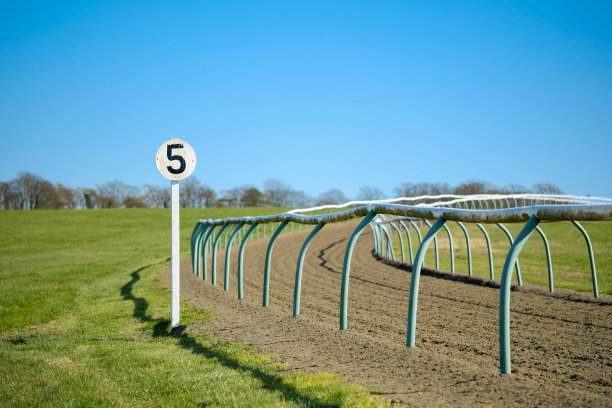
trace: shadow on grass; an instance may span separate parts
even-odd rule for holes
[[[132,292],[133,287],[140,279],[140,272],[153,266],[159,265],[170,260],[172,258],[168,258],[163,261],[156,263],[144,266],[134,271],[130,274],[131,280],[121,287],[120,295],[126,300],[131,300],[134,304],[134,309],[133,316],[144,322],[151,322],[154,320],[151,316],[146,314],[149,304],[145,298],[139,297],[135,297]]]
[[[149,267],[160,264],[162,262],[139,268],[130,274],[131,280],[122,287],[120,292],[123,299],[134,302],[134,309],[133,316],[143,322],[154,322],[152,337],[169,337],[176,338],[180,346],[193,353],[209,359],[214,358],[223,365],[240,373],[247,372],[263,384],[262,388],[280,392],[285,399],[293,401],[299,405],[310,407],[318,407],[329,408],[341,406],[339,402],[324,402],[304,394],[291,385],[285,383],[280,375],[268,372],[255,364],[251,365],[242,363],[228,351],[223,350],[223,346],[216,348],[215,344],[207,345],[201,344],[192,336],[184,332],[184,326],[169,333],[170,319],[166,318],[153,319],[147,312],[150,303],[143,297],[135,297],[132,292],[135,284],[140,280],[140,273]]]

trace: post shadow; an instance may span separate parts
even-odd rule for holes
[[[300,405],[311,407],[334,408],[341,405],[338,403],[320,401],[316,398],[310,397],[300,392],[293,386],[285,383],[280,375],[267,372],[260,368],[242,364],[229,353],[212,345],[205,345],[198,342],[192,335],[184,332],[185,326],[178,330],[169,332],[170,324],[170,318],[155,318],[146,313],[150,303],[143,297],[136,297],[133,293],[133,288],[140,279],[140,273],[147,268],[167,262],[170,258],[164,261],[144,266],[130,273],[131,280],[121,287],[120,293],[124,300],[132,301],[134,305],[133,317],[138,318],[142,323],[156,322],[153,328],[152,337],[169,337],[176,338],[180,346],[196,355],[200,355],[208,359],[214,358],[226,367],[239,372],[247,372],[262,382],[262,388],[280,392],[285,399],[293,401]]]

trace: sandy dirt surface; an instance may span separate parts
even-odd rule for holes
[[[244,299],[237,300],[236,270],[238,247],[232,249],[229,292],[223,290],[224,251],[219,251],[217,263],[217,286],[193,275],[190,261],[182,264],[181,296],[197,306],[214,311],[214,320],[191,325],[187,331],[213,333],[217,338],[245,343],[288,363],[296,370],[337,373],[354,383],[360,384],[394,402],[412,406],[612,406],[612,297],[604,295],[598,300],[587,294],[558,290],[552,295],[542,288],[527,285],[512,291],[511,310],[512,375],[499,374],[498,315],[499,289],[497,282],[425,270],[421,274],[415,348],[408,349],[405,345],[411,268],[377,258],[372,252],[373,242],[371,232],[365,229],[356,245],[351,266],[347,330],[339,331],[339,302],[342,265],[347,242],[357,223],[350,222],[326,226],[313,241],[306,256],[303,276],[300,315],[293,319],[292,310],[297,256],[309,231],[283,233],[275,244],[272,263],[269,307],[262,308],[263,268],[268,238],[247,243],[244,260]],[[169,286],[170,269],[162,273],[162,280]]]

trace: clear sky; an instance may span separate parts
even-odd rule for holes
[[[193,175],[218,191],[250,183],[261,188],[263,180],[273,177],[313,196],[336,187],[352,199],[363,185],[376,186],[389,195],[403,182],[449,182],[452,186],[471,179],[501,185],[552,182],[569,194],[612,196],[612,1],[603,1],[195,1],[0,1],[0,130],[1,150],[0,181],[12,180],[20,171],[31,171],[51,181],[78,187],[118,180],[135,186],[169,184],[157,171],[153,158],[160,144],[174,136],[191,143],[199,160]]]

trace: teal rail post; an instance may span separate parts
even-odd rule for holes
[[[378,245],[378,250],[377,252],[381,257],[384,256],[384,246],[383,248],[384,241],[382,237],[382,234],[378,225],[374,224],[372,224],[376,233],[376,237]]]
[[[419,244],[421,244],[423,240],[421,233],[418,227],[414,221],[410,220],[409,222],[413,227],[416,230],[418,238],[419,238]]]
[[[368,214],[364,217],[353,233],[347,245],[343,265],[340,302],[340,330],[345,330],[347,327],[348,293],[350,272],[350,266],[352,254],[355,244],[361,232],[372,220],[376,215],[375,210],[370,210]]]
[[[379,253],[378,244],[377,233],[374,226],[370,223],[368,225],[372,231],[373,234],[374,248],[375,253],[377,254]]]
[[[547,260],[548,275],[549,287],[549,291],[552,292],[554,291],[553,278],[552,264],[550,250],[548,241],[546,236],[539,226],[534,229],[538,232],[542,239],[544,244]]]
[[[412,221],[412,220],[408,222],[413,226],[413,228],[416,230],[419,241],[419,245],[421,244],[423,240],[420,230],[414,221]],[[423,265],[425,265],[425,261],[423,259]]]
[[[426,252],[431,242],[437,233],[442,227],[446,221],[441,215],[429,230],[417,251],[412,271],[409,300],[407,332],[407,347],[415,347],[416,316],[417,314],[418,292],[420,278],[420,274]]]
[[[518,258],[518,256],[515,263],[516,275],[519,287],[520,286],[522,286],[522,281],[519,263]],[[514,241],[511,234],[505,226],[504,226],[500,223],[496,224],[503,230],[506,235],[509,241],[511,246],[513,245]]]
[[[226,248],[225,258],[224,281],[224,290],[227,291],[229,290],[229,277],[230,267],[231,249],[233,241],[239,232],[245,224],[242,220],[235,228],[230,235]]]
[[[311,242],[321,229],[324,227],[325,223],[321,220],[320,220],[315,227],[308,236],[305,241],[300,251],[297,264],[296,271],[294,290],[293,317],[299,316],[300,307],[301,285],[302,278],[303,266],[305,255],[309,246]]]
[[[238,263],[237,277],[238,293],[238,299],[243,299],[243,256],[247,241],[247,238],[252,235],[253,230],[258,230],[258,222],[255,220],[245,235],[245,239],[241,243],[239,248]]]
[[[210,224],[205,224],[203,228],[199,232],[201,236],[200,237],[195,248],[197,255],[202,262],[198,262],[196,266],[204,279],[206,279],[206,272],[207,274],[206,265],[206,260],[205,256],[206,250],[206,246],[208,243],[206,239],[209,235],[210,231],[215,227]]]
[[[196,276],[200,276],[200,263],[201,265],[200,251],[199,250],[203,236],[208,226],[198,223],[194,229],[192,235],[191,244],[192,266],[192,271]]]
[[[378,234],[378,238],[380,243],[379,247],[380,249],[379,255],[384,257],[385,255],[388,259],[389,252],[388,254],[388,246],[386,243],[386,241],[380,225],[376,224],[374,224]],[[387,251],[386,256],[385,254],[385,250]]]
[[[435,255],[435,269],[438,270],[439,270],[439,259],[438,246],[437,235],[434,235],[434,239]],[[431,230],[432,225],[428,220],[424,220],[424,221],[430,228]]]
[[[403,240],[401,232],[398,227],[391,222],[390,224],[393,229],[395,230],[398,235],[400,243],[401,254],[401,258],[402,262],[405,262],[405,253],[404,249]]]
[[[216,226],[211,224],[209,229],[206,232],[203,242],[201,251],[202,255],[202,263],[203,271],[202,276],[203,280],[207,280],[208,277],[207,272],[207,254],[210,246],[209,243],[209,238],[214,235],[213,234],[214,230]]]
[[[195,253],[195,247],[194,243],[196,239],[197,233],[198,230],[202,228],[201,224],[197,223],[193,230],[191,236],[191,246],[192,266],[192,272],[195,273],[196,268],[194,259],[197,255]]]
[[[272,235],[269,242],[266,253],[264,272],[263,303],[263,307],[267,307],[269,303],[269,294],[270,274],[270,270],[272,250],[274,246],[275,242],[282,231],[285,228],[289,221],[286,217],[280,224],[276,231]]]
[[[540,221],[534,214],[528,221],[519,234],[511,247],[506,259],[503,270],[500,286],[499,326],[500,358],[500,366],[501,374],[511,374],[510,344],[510,303],[512,267],[517,259],[521,250],[527,241],[529,237]]]
[[[409,254],[410,260],[410,264],[414,263],[413,262],[413,252],[412,245],[409,228],[401,221],[399,221],[399,223],[403,228],[406,233],[408,241]]]
[[[446,224],[442,224],[447,233],[449,240],[450,255],[451,269],[451,273],[455,273],[454,258],[454,252],[452,235],[450,230]]]
[[[488,250],[489,264],[490,279],[493,280],[494,278],[494,268],[492,255],[492,251],[490,239],[488,234],[485,228],[479,223],[476,223],[477,227],[482,231],[485,237],[487,245]]]
[[[218,243],[223,233],[227,228],[230,224],[226,223],[224,223],[218,233],[213,243],[212,254],[211,278],[211,281],[212,285],[216,285],[216,258]]]
[[[591,271],[594,297],[598,299],[598,288],[596,270],[593,251],[590,239],[588,234],[581,224],[576,221],[571,222],[579,229],[586,241],[589,256]]]
[[[386,256],[389,260],[389,253],[391,253],[391,258],[394,262],[395,261],[395,257],[393,249],[391,243],[391,238],[389,232],[381,225],[379,225],[379,227],[384,233],[386,240],[387,246],[386,244],[387,252],[387,256]]]
[[[468,261],[468,276],[472,276],[472,266],[471,249],[468,231],[465,227],[461,222],[457,221],[457,223],[460,227],[464,233],[466,240],[467,257]]]

